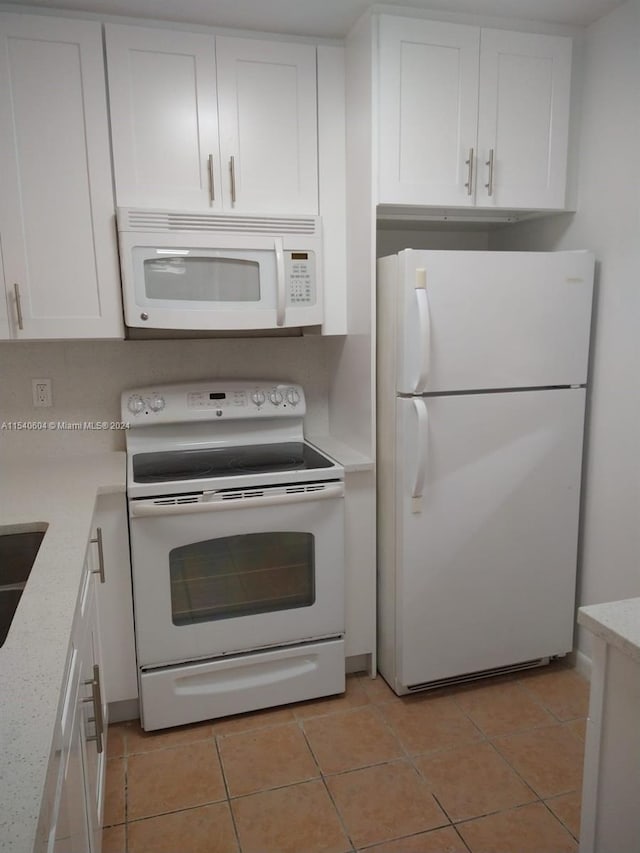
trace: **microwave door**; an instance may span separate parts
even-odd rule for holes
[[[276,250],[167,249],[134,246],[132,253],[134,288],[134,303],[126,313],[127,324],[138,327],[217,330],[273,328],[284,323],[284,309],[278,310],[284,288],[284,272],[279,274],[280,261]]]

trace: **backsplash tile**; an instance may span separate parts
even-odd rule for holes
[[[142,341],[60,341],[0,343],[0,448],[7,451],[83,453],[124,449],[124,431],[114,429],[10,428],[9,423],[62,423],[69,424],[120,421],[120,393],[125,389],[148,384],[224,378],[269,379],[297,382],[304,387],[307,400],[306,426],[309,432],[323,433],[328,430],[327,402],[332,356],[340,342],[335,339],[310,336],[278,339],[268,338]],[[54,404],[51,408],[34,408],[32,404],[31,379],[51,378]]]

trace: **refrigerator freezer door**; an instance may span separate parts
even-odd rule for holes
[[[587,372],[594,260],[589,252],[525,253],[430,251],[407,250],[400,253],[396,285],[400,289],[397,311],[397,392],[407,394],[585,384]]]
[[[582,440],[585,396],[584,388],[444,396],[424,399],[428,412],[427,435],[422,428],[412,399],[397,400],[396,569],[396,681],[405,687],[563,653],[572,649]],[[426,459],[426,473],[420,502],[415,497],[416,468],[420,459]]]

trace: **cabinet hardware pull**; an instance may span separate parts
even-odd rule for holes
[[[96,537],[91,539],[90,542],[97,545],[98,557],[98,569],[94,569],[91,573],[98,573],[100,577],[100,582],[105,584],[105,569],[103,547],[103,536],[101,527],[96,527]]]
[[[493,193],[494,173],[494,150],[492,147],[489,152],[489,159],[485,163],[489,168],[489,174],[488,181],[485,185],[488,191],[488,196],[492,197]]]
[[[235,157],[231,155],[230,160],[230,167],[231,189],[231,199],[233,205],[236,201],[236,186],[235,163]]]
[[[14,283],[15,306],[16,306],[17,321],[19,330],[24,330],[22,309],[21,304],[21,298],[18,283]]]
[[[208,166],[209,186],[210,202],[214,202],[215,200],[214,171],[213,154],[208,154]]]
[[[82,702],[86,703],[93,702],[94,718],[88,718],[88,722],[95,722],[95,736],[87,737],[87,741],[95,741],[98,754],[103,752],[103,745],[104,721],[103,719],[101,694],[99,666],[94,663],[93,670],[93,678],[84,682],[85,685],[91,687],[92,693],[91,697],[83,698]]]
[[[467,195],[471,197],[473,190],[473,171],[474,149],[470,147],[468,157],[465,161],[465,163],[468,167],[468,172],[467,181],[464,185],[467,189]]]

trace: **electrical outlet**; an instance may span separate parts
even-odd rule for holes
[[[32,379],[32,389],[33,403],[34,407],[51,407],[53,402],[52,397],[52,383],[50,379]]]

